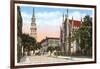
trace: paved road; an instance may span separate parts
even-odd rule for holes
[[[61,56],[56,57],[54,56],[26,56],[22,58],[20,64],[45,64],[49,63],[47,64],[54,63],[64,63],[71,62],[75,62],[79,61],[77,62],[82,61],[90,61],[91,59],[92,58],[88,58],[82,57],[84,58],[80,57],[82,58],[77,57],[79,58],[75,57],[71,57]]]

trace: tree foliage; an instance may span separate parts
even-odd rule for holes
[[[41,49],[42,47],[40,43],[36,43],[38,44],[36,45],[37,49]]]
[[[51,54],[54,50],[54,47],[50,46],[47,48],[47,52],[50,52],[50,57],[51,55]]]
[[[75,35],[76,42],[78,43],[81,49],[82,50],[83,50],[85,55],[88,53],[86,52],[90,52],[90,51],[92,47],[92,18],[88,15],[86,15],[83,19],[83,20],[80,27],[77,31]],[[91,54],[89,54],[89,55],[90,55]]]
[[[36,39],[26,34],[22,34],[22,43],[24,47],[24,48],[28,50],[28,52],[31,50],[35,51],[36,49]]]
[[[20,7],[18,5],[17,10],[17,63],[18,61],[19,63],[22,56],[22,50],[21,52],[22,45],[21,41],[22,41],[21,37],[22,33],[22,18],[20,10]]]
[[[57,51],[61,51],[61,47],[60,46],[56,46],[55,49]]]

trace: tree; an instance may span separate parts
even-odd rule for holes
[[[40,43],[37,43],[37,47],[36,45],[37,49],[39,49],[39,51],[42,47]]]
[[[56,57],[58,55],[60,55],[61,47],[59,46],[57,46],[53,49],[56,51],[55,53]]]
[[[36,48],[37,50],[37,43],[35,38],[31,37],[29,37],[30,50],[31,52],[32,50],[34,55]]]
[[[87,50],[91,50],[92,46],[92,18],[88,15],[86,15],[83,19],[82,23],[78,31],[77,30],[75,37],[78,44],[79,42],[79,45],[81,49],[83,54],[86,55],[88,54],[86,53],[90,52]],[[89,55],[91,55],[90,53]]]
[[[75,31],[72,32],[73,34],[71,38],[71,42],[75,41],[76,39],[77,46],[79,46],[81,48],[82,54],[87,55],[87,52],[89,56],[90,55],[91,57],[92,53],[91,50],[92,52],[92,18],[88,15],[86,15],[83,19],[83,20],[79,29]]]
[[[20,7],[18,5],[17,10],[17,62],[20,62],[20,60],[22,57],[22,50],[21,52],[22,46],[22,42],[21,44],[22,40],[21,38],[22,32],[22,18],[20,10]]]
[[[28,52],[28,55],[30,51],[33,50],[33,52],[36,48],[36,39],[32,37],[28,36],[30,35],[24,34],[22,36],[22,43],[24,47],[24,50],[25,48]]]
[[[85,44],[85,55],[92,56],[92,18],[88,15],[84,17],[83,24],[82,22],[85,32],[84,31],[85,34],[84,38]]]
[[[47,49],[48,52],[50,52],[50,57],[51,55],[54,50],[55,49],[51,46],[50,45]]]

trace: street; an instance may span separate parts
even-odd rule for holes
[[[32,55],[34,56],[24,56],[21,60],[19,64],[44,64],[57,63],[63,63],[74,62],[87,61],[91,61],[92,59],[91,58],[81,57],[74,57],[60,56],[55,57],[57,56],[42,56],[44,55],[40,56]]]

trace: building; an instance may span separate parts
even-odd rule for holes
[[[37,37],[37,32],[36,23],[35,12],[33,7],[33,12],[31,25],[30,31],[31,29],[30,36],[31,36],[35,38]]]
[[[76,31],[80,28],[81,22],[82,21],[74,20],[72,16],[72,19],[69,19],[68,15],[68,11],[67,9],[67,13],[65,16],[63,13],[63,20],[62,27],[60,29],[60,36],[61,48],[63,55],[67,55],[68,56],[72,55],[76,55],[76,52],[80,50],[80,49],[75,39],[74,41],[71,40]]]
[[[47,37],[40,42],[40,43],[42,47],[40,51],[42,55],[49,53],[47,51],[48,46],[49,47],[51,47],[55,48],[56,46],[60,46],[60,38]]]

